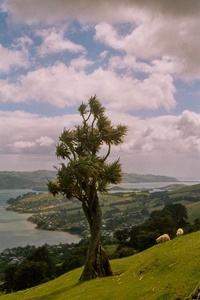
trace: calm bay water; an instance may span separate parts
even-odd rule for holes
[[[11,198],[15,198],[20,195],[27,193],[32,190],[0,190],[0,252],[7,248],[12,248],[20,246],[26,246],[27,244],[31,245],[40,246],[44,245],[46,243],[50,245],[56,245],[60,243],[76,243],[80,241],[80,237],[64,232],[60,232],[40,230],[35,229],[36,225],[26,221],[30,214],[19,214],[15,212],[10,211],[6,211],[7,204],[7,200]]]

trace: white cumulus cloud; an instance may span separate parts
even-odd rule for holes
[[[0,72],[6,73],[10,71],[12,67],[18,68],[22,67],[23,68],[27,68],[29,65],[29,63],[26,56],[25,56],[23,52],[16,50],[7,49],[0,44],[0,55],[1,59],[0,64]]]
[[[80,103],[83,99],[87,99],[92,95],[97,94],[106,103],[109,108],[125,111],[143,109],[155,109],[162,107],[168,110],[174,107],[176,102],[174,96],[175,89],[173,84],[173,80],[170,75],[154,74],[143,80],[139,80],[128,76],[121,76],[114,72],[99,68],[90,73],[80,72],[75,68],[71,66],[67,66],[62,63],[59,63],[51,67],[45,68],[41,68],[32,72],[29,72],[26,76],[22,76],[18,81],[14,83],[2,80],[0,82],[0,94],[2,101],[24,102],[28,102],[32,100],[40,102],[45,102],[52,105],[60,107],[72,106]]]
[[[54,27],[52,27],[48,29],[39,30],[35,33],[42,38],[42,42],[41,46],[38,47],[38,53],[42,56],[48,55],[49,54],[53,54],[65,51],[68,51],[74,53],[82,52],[86,52],[85,48],[82,45],[76,44],[64,37],[64,33],[65,33],[63,29],[60,30]]]

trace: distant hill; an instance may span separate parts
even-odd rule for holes
[[[178,180],[176,178],[172,177],[156,175],[147,174],[145,175],[141,175],[134,173],[130,174],[124,173],[123,176],[123,182],[130,183],[137,183],[154,182],[178,182]]]
[[[28,172],[24,172],[6,171],[0,172],[0,189],[26,189],[43,190],[47,190],[47,189],[46,185],[48,180],[52,180],[55,178],[57,171],[39,170],[38,171]]]
[[[39,171],[26,172],[4,171],[0,171],[0,189],[24,189],[43,190],[47,190],[46,184],[48,180],[53,180],[56,176],[57,171],[43,170],[37,170]],[[177,178],[171,177],[148,174],[144,175],[135,174],[130,174],[124,173],[122,182],[127,183],[134,183],[157,182],[178,182]]]

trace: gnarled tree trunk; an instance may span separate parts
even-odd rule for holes
[[[97,194],[92,200],[92,203],[89,208],[83,205],[83,209],[86,215],[87,219],[89,223],[91,236],[90,235],[89,247],[88,245],[87,255],[83,272],[79,280],[81,282],[92,279],[98,277],[102,277],[109,276],[113,275],[110,264],[107,254],[100,241],[101,237],[102,219],[102,214]]]

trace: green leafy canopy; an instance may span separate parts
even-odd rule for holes
[[[121,181],[122,175],[121,165],[119,159],[111,163],[106,162],[109,157],[112,145],[119,145],[123,143],[127,130],[127,126],[119,124],[115,128],[109,119],[105,114],[105,109],[95,95],[89,99],[88,103],[83,103],[79,106],[78,110],[82,119],[82,124],[77,126],[71,130],[64,129],[59,138],[59,141],[56,146],[56,154],[59,159],[66,161],[66,163],[61,163],[61,167],[57,169],[57,180],[53,182],[51,180],[48,184],[49,191],[55,195],[59,193],[65,194],[67,198],[75,197],[83,202],[83,197],[88,194],[88,193],[92,185],[98,192],[103,193],[107,192],[108,184],[116,184]],[[100,156],[100,152],[105,154]]]

